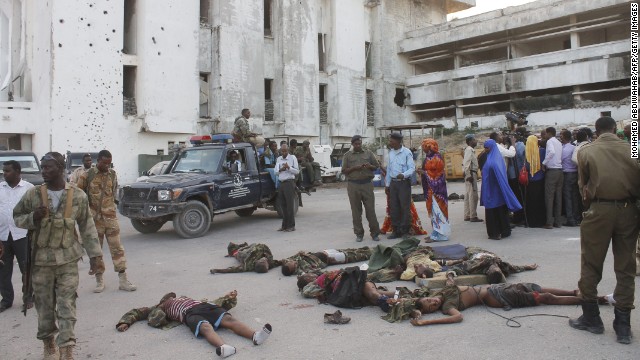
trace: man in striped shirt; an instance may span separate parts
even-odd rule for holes
[[[201,335],[211,344],[216,347],[216,354],[224,358],[236,354],[236,348],[226,344],[216,332],[219,327],[228,329],[241,336],[252,340],[255,345],[260,345],[267,339],[272,330],[271,324],[265,324],[261,330],[255,331],[245,324],[234,318],[227,311],[234,307],[237,302],[237,291],[234,290],[225,296],[212,302],[198,301],[185,296],[177,297],[175,293],[169,293],[162,298],[159,304],[152,308],[133,309],[123,316],[116,326],[118,331],[126,331],[133,323],[149,318],[150,326],[161,327],[169,321],[175,321],[186,324],[197,338]],[[163,312],[166,319],[158,319],[158,311]],[[154,312],[153,320],[149,317]]]

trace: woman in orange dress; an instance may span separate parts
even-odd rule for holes
[[[425,158],[422,167],[416,171],[421,175],[421,180],[428,214],[431,219],[433,228],[431,235],[427,238],[427,242],[436,241],[447,241],[450,234],[450,227],[448,217],[448,197],[447,192],[444,161],[439,151],[439,147],[437,141],[431,138],[425,138],[422,143],[422,149],[425,154]],[[436,203],[437,210],[434,211],[434,199]]]

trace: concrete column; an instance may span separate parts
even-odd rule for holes
[[[578,102],[582,100],[582,96],[578,94],[579,95],[573,95],[573,97],[574,101]],[[577,85],[575,86],[573,86],[573,91],[576,92],[580,92],[581,90],[581,86]]]
[[[464,111],[462,107],[459,106],[463,105],[463,101],[461,100],[456,100],[455,104],[456,106],[456,122],[455,120],[456,126],[459,124],[459,120],[461,120],[464,116]]]
[[[570,36],[571,46],[572,49],[576,49],[580,47],[580,42],[579,33],[575,32],[571,32]],[[575,15],[571,15],[570,18],[570,24],[575,24],[577,21],[577,16]],[[570,28],[575,30],[575,27]]]
[[[460,55],[455,54],[454,57],[454,69],[459,69],[461,66],[462,60]]]

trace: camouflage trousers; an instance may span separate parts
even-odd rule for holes
[[[102,219],[94,219],[95,224],[101,248],[102,248],[105,237],[106,238],[114,267],[114,272],[121,272],[126,270],[126,260],[124,247],[122,246],[120,236],[120,231],[117,219],[100,218]]]
[[[76,302],[79,280],[77,260],[60,266],[33,266],[32,273],[32,281],[35,298],[35,306],[38,316],[38,329],[37,338],[43,340],[51,337],[58,333],[56,343],[60,346],[75,345],[74,327],[76,322]]]

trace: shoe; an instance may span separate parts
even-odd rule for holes
[[[583,314],[577,319],[569,319],[569,325],[575,329],[588,331],[594,334],[601,334],[604,332],[604,328],[602,320],[600,316],[599,307],[598,303],[584,303],[582,306]]]
[[[104,291],[105,287],[104,283],[103,274],[97,274],[95,275],[96,281],[96,286],[93,291],[95,293],[100,293]]]
[[[257,331],[254,333],[252,341],[253,341],[254,345],[260,345],[265,342],[267,338],[268,338],[272,331],[272,329],[271,325],[267,323],[268,324],[265,324],[261,330]]]
[[[622,310],[614,307],[615,318],[613,322],[613,327],[616,333],[617,338],[617,342],[623,344],[630,344],[633,336],[631,331],[630,322],[630,310]]]
[[[471,218],[469,221],[473,223],[483,222],[483,219],[480,219],[476,217],[475,218]]]
[[[559,224],[554,224],[553,227],[556,228],[561,228],[561,225]]]
[[[470,221],[470,218],[464,218],[464,221]]]
[[[324,184],[320,181],[314,181],[313,184],[315,186],[321,186]]]
[[[493,237],[488,237],[489,239],[494,240],[502,240],[502,236],[500,235],[501,236]]]
[[[364,240],[364,236],[362,235],[357,235],[356,238],[356,242],[362,242]]]
[[[119,278],[119,289],[125,291],[136,291],[137,287],[128,281],[127,276],[125,272],[123,272],[118,274]]]
[[[73,355],[73,353],[74,345],[67,345],[69,346],[64,346],[60,347],[60,360],[74,360]]]
[[[291,228],[286,229],[283,231],[288,232],[292,232],[296,230],[295,227],[291,227]]]
[[[553,226],[548,224],[546,224],[542,227],[545,229],[553,229]]]
[[[378,242],[376,241],[380,241],[380,238],[378,234],[372,236],[372,240]]]
[[[228,357],[235,354],[236,352],[236,348],[232,346],[224,344],[217,348],[216,349],[216,354],[221,357],[224,358]]]
[[[386,238],[392,240],[394,239],[397,239],[403,237],[399,234],[397,233],[393,233],[391,234]]]
[[[337,310],[334,314],[329,313],[325,313],[324,316],[324,323],[331,324],[347,324],[352,319],[349,317],[343,316],[340,310]]]
[[[282,227],[278,229],[276,230],[278,231],[284,231],[286,230]]]
[[[53,336],[43,340],[44,348],[44,360],[59,360],[60,358],[60,354],[59,349],[56,344]]]

